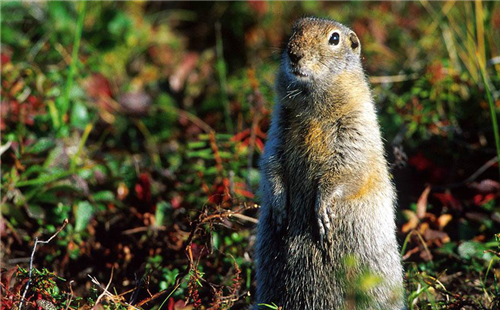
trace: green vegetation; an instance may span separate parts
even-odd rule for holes
[[[497,117],[500,110],[500,4],[496,2],[256,2],[19,2],[1,1],[1,174],[2,309],[17,309],[27,286],[23,309],[88,309],[96,305],[101,309],[246,309],[253,301],[253,253],[259,182],[258,160],[263,148],[273,103],[273,83],[282,45],[295,19],[307,15],[334,18],[351,27],[360,37],[364,64],[374,92],[398,194],[398,230],[406,272],[408,309],[500,309],[500,164],[500,135]],[[369,288],[378,279],[370,274],[358,283]],[[30,270],[30,257],[36,240],[46,241],[59,231],[50,242],[38,244]],[[261,309],[281,309],[271,302]]]

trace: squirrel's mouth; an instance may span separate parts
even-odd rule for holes
[[[291,71],[291,73],[297,77],[302,78],[308,78],[310,77],[310,73],[308,71],[301,68],[296,67],[292,67],[290,71]]]
[[[303,70],[299,70],[301,69],[294,68],[293,70],[292,68],[292,73],[297,76],[302,77],[307,77],[310,75]]]

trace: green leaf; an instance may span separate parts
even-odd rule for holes
[[[128,30],[132,23],[129,18],[128,16],[121,12],[119,12],[115,17],[114,19],[109,22],[108,27],[108,31],[112,34],[116,36],[120,36],[122,35]]]
[[[44,175],[38,178],[22,182],[20,182],[16,183],[17,187],[21,187],[35,185],[42,185],[50,183],[62,178],[69,177],[72,173],[68,171],[64,171],[64,172],[52,174],[53,175]]]
[[[190,149],[194,149],[199,148],[206,147],[206,141],[195,141],[193,142],[188,142],[187,146],[189,150]]]
[[[220,245],[220,237],[218,233],[214,231],[212,233],[212,245],[214,249],[218,250]]]
[[[233,157],[233,154],[229,153],[230,152],[220,151],[219,153],[219,157],[223,159],[229,159]]]
[[[457,247],[456,243],[454,242],[449,242],[444,244],[436,251],[442,254],[451,255],[455,255],[455,251]]]
[[[166,270],[166,274],[165,278],[167,279],[169,285],[173,285],[175,282],[176,278],[179,273],[179,270],[176,268],[172,270]]]
[[[218,169],[216,168],[218,167],[213,166],[208,168],[204,168],[200,171],[203,171],[205,175],[215,175],[219,173]]]
[[[250,180],[250,184],[251,186],[256,188],[259,186],[261,178],[260,172],[258,169],[252,168],[248,171],[248,179]]]
[[[71,115],[71,125],[79,129],[83,130],[90,121],[90,118],[88,110],[86,106],[82,103],[78,101],[76,101],[72,108]]]
[[[222,140],[220,141],[227,140],[228,140],[232,138],[233,136],[232,134],[228,134],[216,133],[215,136],[216,140]],[[200,140],[210,140],[210,135],[208,134],[200,134],[199,137]]]
[[[280,308],[274,303],[270,304],[272,305],[264,303],[259,303],[258,305],[262,310],[262,307],[265,307],[276,310]]]
[[[167,210],[168,210],[172,208],[169,202],[162,201],[157,204],[156,209],[155,217],[156,221],[156,226],[160,226],[164,225],[164,221],[167,214]]]
[[[5,203],[1,205],[1,214],[7,218],[8,218],[11,223],[26,223],[27,219],[24,212],[22,212],[22,209],[10,203]]]
[[[64,155],[62,146],[57,146],[59,147],[55,147],[52,151],[50,151],[43,165],[44,168],[49,168],[55,160],[56,161],[59,157]]]
[[[75,230],[76,232],[80,232],[86,228],[88,224],[94,213],[94,207],[87,201],[82,201],[77,204],[75,218],[76,216],[75,223]]]
[[[37,219],[41,219],[45,218],[45,212],[43,208],[38,205],[34,204],[28,204],[27,208],[28,212],[28,215],[32,218]]]
[[[26,149],[26,153],[31,154],[38,154],[48,150],[54,147],[55,143],[52,139],[48,138],[42,138],[37,141],[37,142],[32,145],[31,145]]]
[[[58,198],[56,194],[56,191],[49,191],[51,192],[40,193],[36,195],[34,200],[39,203],[53,204],[57,204],[58,202]]]
[[[214,159],[214,157],[213,153],[211,149],[203,149],[203,150],[187,152],[187,157],[190,158],[198,157],[204,159]]]
[[[110,202],[114,200],[115,198],[115,196],[113,192],[111,191],[101,191],[94,194],[93,193],[93,198],[95,201],[102,202]]]
[[[46,169],[38,165],[34,165],[29,167],[21,174],[21,179],[28,179],[31,175],[44,172]]]
[[[49,114],[54,128],[59,128],[60,124],[59,120],[60,118],[59,113],[57,107],[59,104],[56,107],[56,102],[55,104],[54,100],[47,100],[47,104],[49,108]]]
[[[466,259],[470,259],[475,257],[478,258],[482,258],[485,250],[486,250],[486,247],[482,244],[478,242],[472,241],[468,241],[463,243],[458,247],[458,252],[461,258]]]

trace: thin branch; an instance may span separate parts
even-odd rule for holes
[[[31,278],[32,274],[34,257],[36,250],[38,244],[47,244],[57,236],[65,227],[68,223],[68,219],[65,219],[62,225],[48,240],[44,241],[38,240],[38,237],[35,238],[35,242],[33,248],[30,259],[29,272],[28,280],[22,296],[21,299],[18,309],[21,310],[28,290],[31,283]]]
[[[475,180],[476,178],[498,162],[499,158],[497,155],[496,157],[495,157],[491,159],[482,166],[474,173],[467,179],[463,182],[465,183],[469,183]]]
[[[418,78],[418,74],[414,73],[415,74],[406,75],[402,75],[382,76],[373,76],[369,77],[369,82],[372,84],[381,84],[394,83],[417,79]]]
[[[229,219],[231,217],[235,217],[241,220],[249,222],[254,224],[258,224],[258,220],[252,217],[237,213],[234,213],[229,215]]]
[[[109,292],[109,286],[110,286],[112,282],[113,274],[114,269],[113,269],[111,274],[110,279],[106,287],[102,287],[102,286],[96,278],[89,275],[88,276],[92,281],[95,284],[103,290],[103,292],[98,298],[96,301],[92,310],[94,310],[97,305],[103,297],[109,297],[112,301],[116,303],[120,303],[126,305],[128,309],[132,308],[133,309],[138,309],[130,304],[123,301],[123,299],[121,295],[115,295]]]
[[[433,188],[436,190],[441,190],[460,187],[471,183],[474,181],[482,174],[491,167],[495,165],[498,161],[500,157],[496,156],[495,157],[491,159],[484,164],[482,166],[466,179],[462,181],[456,183],[448,184],[450,185],[436,186]]]
[[[69,300],[65,309],[66,310],[68,310],[70,307],[74,294],[72,287],[72,285],[74,282],[74,280],[71,280],[69,283],[70,292],[71,294],[69,298]]]
[[[124,235],[129,235],[142,232],[153,230],[156,231],[165,231],[167,227],[163,226],[152,227],[150,226],[142,226],[144,227],[139,227],[126,230],[121,233]]]
[[[95,310],[101,299],[105,296],[113,296],[108,290],[112,282],[114,270],[112,268],[110,278],[106,287],[104,289],[103,287],[103,292],[99,295],[92,309]],[[102,288],[100,284],[97,280],[96,278],[92,278],[89,274],[89,276],[95,284]]]
[[[187,119],[196,125],[207,133],[213,132],[214,130],[205,122],[201,119],[195,115],[185,110],[183,110],[179,108],[175,108],[176,112],[181,116]]]

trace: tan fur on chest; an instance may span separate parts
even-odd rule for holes
[[[379,190],[380,190],[382,184],[384,184],[382,177],[380,173],[377,169],[371,169],[363,178],[361,186],[358,187],[356,192],[346,197],[346,200],[352,201],[359,200],[369,199],[374,197],[373,192]]]
[[[305,132],[304,139],[305,150],[309,158],[314,159],[322,159],[326,160],[329,155],[328,141],[327,140],[329,135],[323,128],[320,122],[313,120],[307,125]]]
[[[322,122],[313,119],[311,120],[303,121],[300,123],[291,124],[289,145],[293,146],[295,147],[289,151],[296,152],[300,152],[303,157],[312,162],[325,161],[332,155],[330,146],[331,142],[328,141],[331,135],[325,130],[322,124],[324,124],[324,119]],[[297,146],[301,146],[298,149]]]

